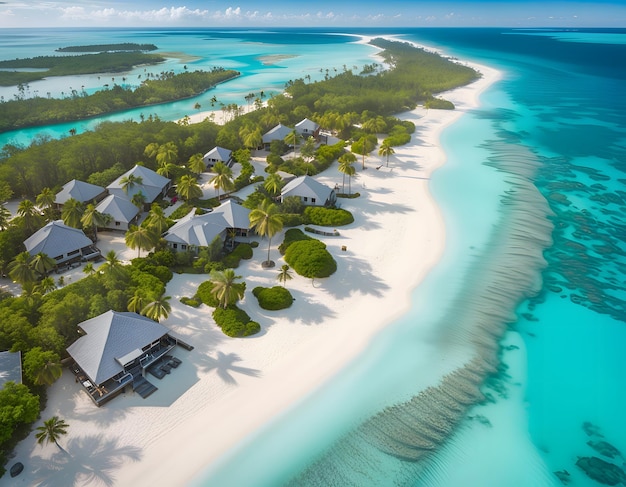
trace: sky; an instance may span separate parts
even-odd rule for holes
[[[358,0],[354,1],[328,0],[303,1],[293,0],[244,0],[232,2],[215,0],[0,0],[0,28],[43,27],[239,27],[243,28],[264,27],[536,27],[626,27],[626,0],[575,1],[563,0],[510,0],[506,1],[428,0]]]

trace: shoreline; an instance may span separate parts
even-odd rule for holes
[[[366,160],[367,171],[358,170],[358,177],[352,181],[353,192],[361,191],[361,198],[341,201],[343,207],[354,212],[355,223],[339,229],[341,236],[323,239],[339,265],[336,274],[315,284],[297,275],[287,286],[297,299],[292,308],[275,313],[260,310],[250,290],[257,285],[275,285],[274,272],[261,269],[266,242],[261,241],[252,258],[237,269],[249,286],[242,307],[263,326],[262,335],[246,339],[228,339],[212,324],[209,307],[191,309],[178,302],[179,297],[192,295],[194,287],[207,276],[175,276],[166,291],[172,298],[172,314],[163,323],[195,343],[196,351],[179,353],[185,364],[173,376],[158,383],[159,391],[146,401],[129,393],[96,410],[67,374],[49,390],[48,406],[41,419],[58,414],[71,424],[67,441],[95,434],[138,449],[140,461],[123,458],[111,473],[115,485],[152,485],[166,481],[170,485],[186,485],[254,432],[307,397],[362,352],[375,335],[408,310],[412,292],[440,259],[445,243],[445,230],[441,214],[427,187],[431,173],[446,162],[440,143],[441,132],[461,117],[464,112],[476,107],[481,93],[500,78],[498,70],[468,62],[483,74],[481,79],[445,94],[458,108],[454,111],[417,109],[397,116],[415,121],[417,130],[408,146],[398,147],[387,169],[383,159],[373,154]],[[24,462],[27,470],[11,485],[28,485],[27,480],[35,480],[27,459],[55,460],[55,446],[37,447],[32,434],[17,447],[15,460]],[[342,184],[335,164],[316,178],[329,185]],[[419,267],[410,269],[403,263],[413,255],[420,255]],[[272,258],[282,263],[276,249],[281,235],[272,240]],[[185,473],[175,470],[185,464]]]

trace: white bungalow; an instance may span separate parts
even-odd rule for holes
[[[293,179],[284,186],[281,192],[281,202],[287,197],[294,196],[299,197],[303,204],[311,206],[332,206],[336,201],[336,195],[335,190],[315,180],[312,176],[305,175]]]
[[[104,226],[106,228],[125,231],[129,229],[130,225],[136,224],[140,212],[138,207],[126,198],[115,194],[111,194],[96,206],[96,210],[103,214],[108,214],[111,218],[109,222]]]
[[[171,180],[143,166],[137,165],[122,175],[106,187],[110,195],[115,195],[130,201],[136,193],[141,193],[144,195],[146,204],[150,204],[160,197],[164,197],[171,185]],[[131,185],[124,189],[120,182],[131,175],[141,180],[141,183]]]
[[[122,392],[127,385],[144,397],[158,389],[144,378],[147,369],[175,347],[177,343],[176,339],[170,335],[170,330],[157,322],[136,313],[128,312],[117,312],[111,310],[77,325],[82,336],[67,348],[67,352],[76,363],[71,367],[77,378],[91,398],[98,406]]]
[[[82,230],[67,226],[60,219],[49,223],[35,233],[23,242],[27,251],[32,255],[42,253],[54,259],[58,265],[67,263],[93,259],[100,256],[100,252],[95,246],[90,238],[87,237]]]
[[[176,223],[164,234],[163,238],[167,241],[170,248],[175,251],[183,251],[192,250],[196,252],[200,247],[208,247],[218,236],[223,242],[228,238],[238,239],[248,237],[250,225],[249,218],[250,210],[234,202],[227,200],[211,212],[201,215],[196,215],[194,209]]]
[[[65,184],[55,197],[55,204],[61,206],[70,199],[76,200],[82,203],[98,202],[106,196],[106,189],[100,186],[95,185],[74,179],[73,180]]]
[[[291,133],[294,129],[290,128],[279,123],[279,124],[270,130],[262,136],[263,145],[268,150],[270,145],[273,140],[279,140],[284,141],[285,137]]]
[[[303,137],[305,140],[312,136],[317,142],[319,140],[320,132],[320,125],[306,118],[301,121],[295,125],[295,129],[299,135]]]
[[[213,167],[217,162],[221,162],[227,166],[231,166],[233,162],[232,151],[228,149],[217,146],[203,156],[203,160],[206,168],[209,169]]]

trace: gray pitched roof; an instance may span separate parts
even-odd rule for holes
[[[139,208],[127,199],[116,194],[112,194],[108,196],[101,202],[97,205],[96,210],[101,213],[110,215],[114,221],[129,223],[139,212]]]
[[[226,163],[231,159],[232,151],[228,149],[217,146],[211,150],[202,157],[206,164],[208,160],[217,160]]]
[[[250,210],[239,204],[231,200],[227,200],[218,207],[214,209],[211,215],[222,215],[228,225],[228,228],[235,228],[246,229],[250,228],[250,222],[249,218]]]
[[[71,198],[83,203],[93,200],[100,195],[105,192],[105,188],[78,180],[74,179],[73,180],[65,184],[59,193],[56,194],[55,201],[56,204],[63,204]]]
[[[5,382],[11,381],[17,384],[23,383],[22,382],[21,352],[13,352],[5,351],[0,353],[0,389],[3,389]]]
[[[202,246],[206,247],[214,240],[216,236],[221,235],[227,227],[223,218],[220,216],[215,217],[212,213],[201,215],[195,215],[195,209],[192,209],[188,214],[173,225],[166,233],[163,238],[168,242],[177,243],[199,247]]]
[[[82,230],[70,227],[65,224],[60,220],[50,222],[30,237],[23,242],[27,251],[32,255],[39,253],[43,253],[51,257],[62,255],[75,250],[79,250],[94,243],[86,236]]]
[[[286,136],[290,134],[294,129],[290,128],[279,123],[279,124],[270,130],[262,136],[263,143],[269,143],[274,140],[284,140]]]
[[[137,165],[122,175],[106,187],[109,193],[131,200],[135,194],[141,192],[146,198],[146,202],[153,202],[170,182],[171,180],[143,166]],[[121,179],[131,175],[141,178],[142,183],[134,185],[127,192],[122,189]]]
[[[317,123],[312,121],[306,118],[301,121],[295,125],[295,128],[300,134],[305,133],[312,133],[321,127]]]
[[[320,202],[324,202],[329,199],[333,190],[327,186],[319,182],[312,177],[307,175],[295,178],[287,183],[283,188],[280,195],[284,198],[289,196],[312,197],[317,198]]]
[[[248,229],[250,226],[249,218],[250,210],[236,203],[231,200],[227,200],[211,212],[201,215],[196,215],[194,209],[172,226],[164,236],[164,240],[174,243],[178,243],[195,246],[207,246],[213,241],[215,237],[222,234],[226,229],[231,228]]]
[[[123,371],[122,365],[116,360],[127,356],[136,349],[140,349],[159,339],[168,333],[168,329],[162,325],[141,315],[130,312],[117,312],[111,310],[89,320],[82,322],[79,326],[86,334],[78,339],[66,349],[81,368],[95,384],[99,385]]]

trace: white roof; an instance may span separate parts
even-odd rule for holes
[[[307,133],[312,133],[316,131],[316,130],[320,128],[319,124],[316,123],[312,121],[307,118],[306,118],[301,121],[295,125],[296,130],[300,133],[306,132]]]
[[[50,222],[23,242],[27,251],[32,255],[43,253],[50,257],[54,257],[87,247],[93,244],[92,240],[87,237],[82,230],[65,225],[62,220],[59,220]]]
[[[140,192],[146,197],[146,201],[150,203],[154,201],[168,184],[170,183],[170,179],[160,175],[150,169],[136,164],[136,166],[122,175],[106,187],[110,194],[115,194],[126,199],[131,200],[134,195]],[[143,184],[135,184],[132,188],[128,188],[128,192],[124,191],[120,182],[122,179],[131,175],[141,178]]]
[[[307,175],[295,178],[287,183],[283,188],[281,192],[281,197],[295,196],[313,198],[317,198],[320,202],[324,202],[329,199],[333,190],[327,186],[319,182],[312,177]]]
[[[123,371],[123,367],[118,363],[131,355],[135,350],[140,349],[159,339],[168,333],[168,329],[162,325],[148,318],[132,312],[118,312],[110,310],[98,316],[77,325],[87,334],[78,339],[66,349],[81,368],[95,384],[99,385]]]
[[[196,215],[194,209],[176,223],[165,233],[164,238],[168,242],[185,244],[195,246],[207,246],[214,240],[216,236],[220,236],[227,228],[233,228],[248,229],[250,226],[249,218],[250,210],[236,203],[231,200],[227,200],[211,212],[203,215]]]
[[[279,124],[262,136],[263,143],[269,143],[274,140],[284,140],[286,136],[290,134],[294,129],[288,127],[281,124]]]
[[[101,194],[105,192],[105,188],[78,180],[75,179],[65,184],[59,193],[56,194],[55,203],[59,204],[63,204],[70,199],[74,199],[82,203],[83,203],[93,200]]]
[[[139,212],[139,208],[127,199],[115,194],[111,194],[96,206],[96,210],[101,213],[110,215],[114,221],[129,223]]]

